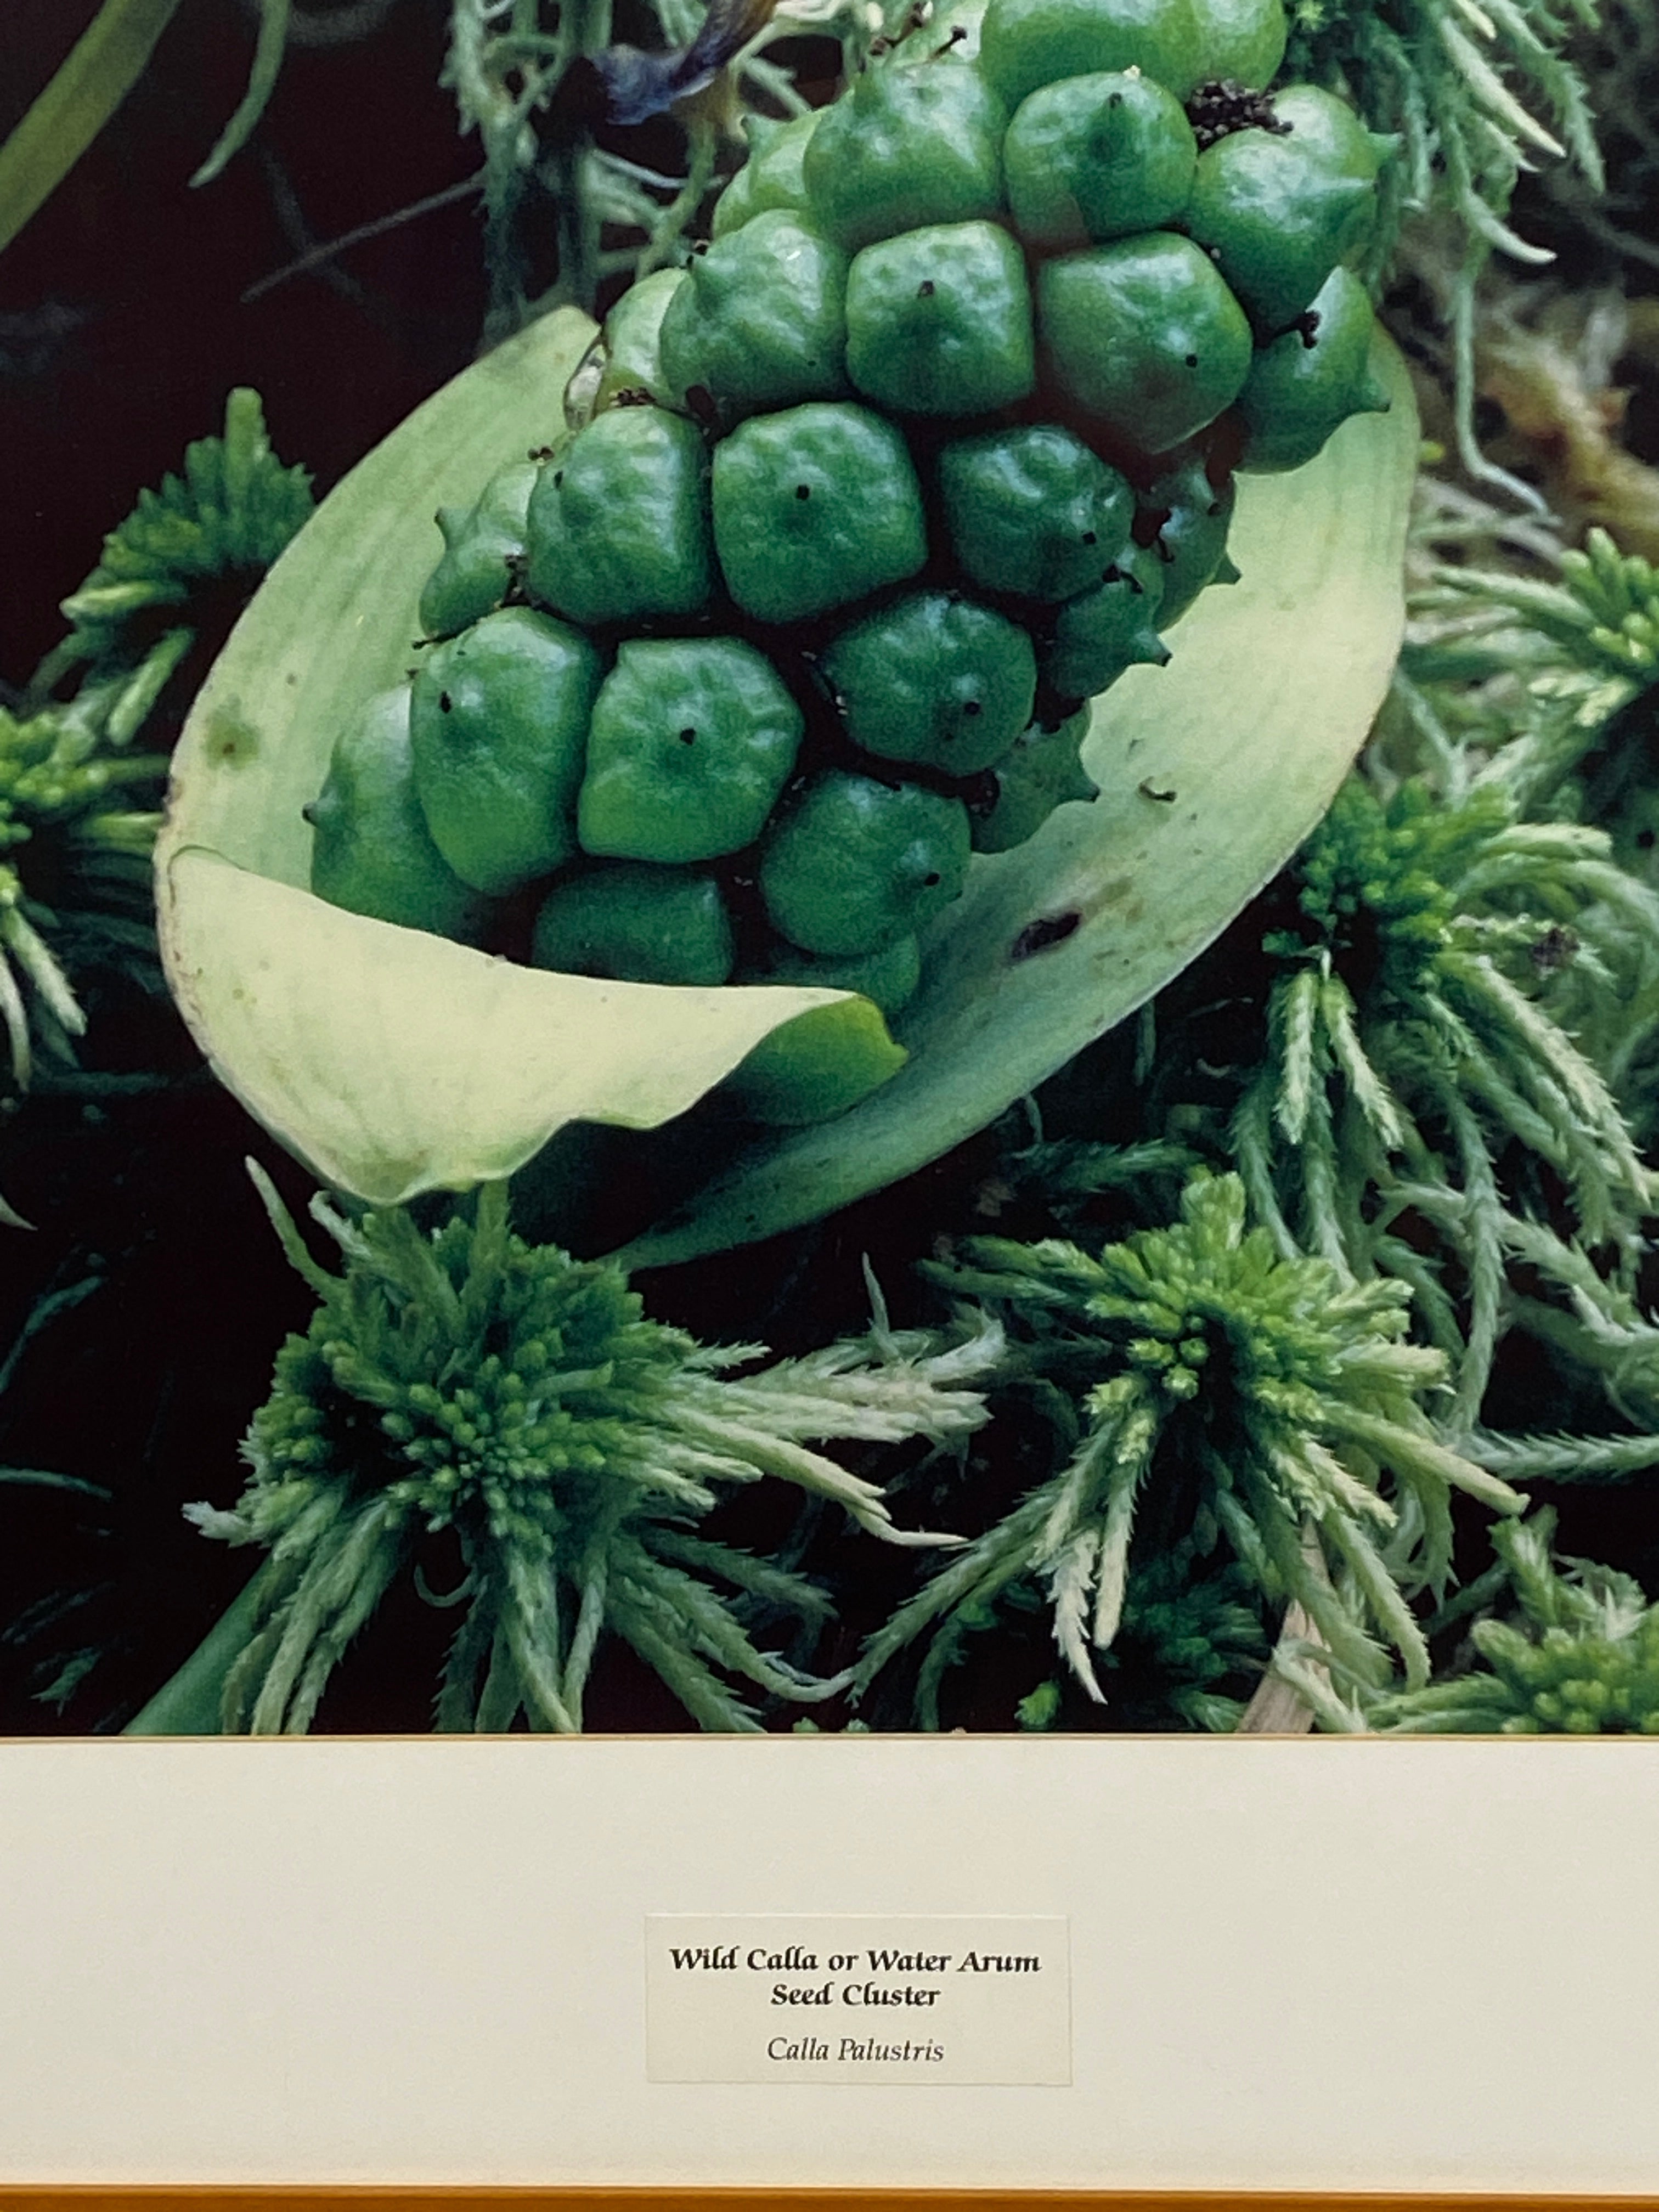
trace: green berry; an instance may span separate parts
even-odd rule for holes
[[[1049,602],[1068,598],[1099,581],[1103,549],[1113,553],[1127,535],[1134,500],[1128,482],[1069,430],[1048,423],[991,432],[947,445],[939,458],[939,483],[945,514],[955,556],[968,576],[986,588]]]
[[[1158,611],[1159,627],[1165,631],[1189,608],[1211,582],[1233,577],[1225,571],[1227,538],[1236,500],[1236,486],[1231,479],[1219,489],[1211,481],[1203,456],[1194,455],[1154,482],[1146,495],[1146,508],[1158,519],[1154,549],[1162,565],[1162,590]]]
[[[677,868],[623,864],[594,869],[557,884],[540,908],[532,933],[532,964],[555,971],[662,984],[716,986],[728,980],[735,959],[732,932],[717,884],[708,877]]]
[[[1006,232],[988,222],[921,227],[871,245],[854,258],[847,285],[847,367],[859,391],[893,411],[935,415],[964,415],[994,410],[1025,398],[1035,386],[1036,373],[1030,300],[1020,251]]]
[[[1158,453],[1192,436],[1226,408],[1243,387],[1252,358],[1251,332],[1243,311],[1206,256],[1189,240],[1170,232],[1154,232],[1061,257],[1043,265],[1038,282],[1040,327],[1058,382],[1067,395],[1145,453]]]
[[[758,214],[775,208],[802,214],[809,204],[802,170],[805,148],[825,110],[814,110],[781,123],[750,112],[743,121],[750,149],[746,162],[724,186],[715,204],[711,228],[715,239],[726,236]]]
[[[822,672],[833,688],[849,735],[863,750],[884,759],[929,766],[954,775],[976,775],[1006,753],[1031,716],[1036,664],[1029,635],[1020,626],[954,593],[931,591],[905,598],[865,617],[836,639],[822,657]]]
[[[663,319],[659,339],[663,374],[678,404],[701,386],[726,419],[845,391],[847,258],[791,212],[768,210],[694,258]]]
[[[1091,716],[1085,708],[1057,724],[1033,723],[996,769],[997,798],[990,811],[977,816],[972,823],[972,842],[975,851],[994,854],[1014,848],[1033,835],[1058,805],[1073,801],[1092,801],[1098,794],[1098,787],[1080,764],[1079,750],[1090,730]]]
[[[1016,226],[1027,244],[1043,249],[1066,248],[1170,226],[1187,205],[1197,160],[1197,140],[1180,103],[1159,84],[1139,74],[1102,73],[1070,77],[1043,86],[1022,102],[1011,122],[1004,149],[1008,199]]]
[[[895,427],[866,409],[848,404],[815,403],[744,421],[714,448],[712,494],[714,543],[728,590],[743,611],[765,622],[793,622],[823,613],[915,574],[927,558],[926,523],[921,488],[903,438]]]
[[[464,881],[490,895],[504,894],[562,866],[575,851],[574,801],[581,777],[588,724],[602,672],[599,653],[580,633],[532,610],[511,607],[491,615],[426,654],[413,684],[410,732],[416,787],[432,838],[449,866]]]
[[[1369,298],[1361,283],[1344,268],[1336,269],[1316,295],[1306,319],[1311,328],[1291,330],[1258,352],[1237,405],[1247,434],[1240,468],[1268,473],[1297,468],[1316,456],[1336,428],[1355,412],[1387,410],[1389,398],[1370,373],[1369,359],[1374,319]]]
[[[303,812],[314,830],[310,886],[316,896],[351,912],[463,941],[477,939],[485,907],[477,891],[453,873],[434,843],[415,788],[410,749],[409,690],[402,688],[377,696],[336,740],[324,789]]]
[[[496,471],[471,508],[441,507],[435,520],[445,541],[446,551],[422,592],[418,612],[422,630],[429,637],[449,637],[501,605],[512,586],[515,567],[525,551],[526,508],[538,472],[536,462],[524,459]]]
[[[890,1019],[903,1009],[919,988],[921,963],[919,941],[913,934],[903,936],[870,953],[837,957],[815,957],[780,941],[752,980],[853,991],[868,998]]]
[[[961,893],[970,848],[968,815],[962,803],[908,783],[890,783],[835,770],[816,776],[770,831],[763,851],[758,880],[769,918],[780,933],[805,951],[845,956],[876,951],[917,930]]]
[[[1171,656],[1158,634],[1163,590],[1161,566],[1154,551],[1131,545],[1121,551],[1095,590],[1065,603],[1057,612],[1053,645],[1045,659],[1043,672],[1054,690],[1065,698],[1086,699],[1103,691],[1133,665],[1165,665]]]
[[[988,0],[981,31],[980,66],[987,80],[1012,111],[1039,87],[1077,76],[1138,69],[1182,103],[1208,72],[1192,0]]]
[[[732,639],[624,641],[594,705],[577,816],[580,842],[589,854],[666,863],[696,862],[738,850],[757,840],[793,767],[804,726],[800,710],[764,655]]]
[[[1192,0],[1206,81],[1230,81],[1254,90],[1269,86],[1282,62],[1288,33],[1282,0]]]
[[[696,614],[706,606],[712,587],[705,448],[693,424],[655,406],[625,406],[596,416],[562,453],[546,464],[529,501],[526,586],[531,599],[576,623],[591,625]]]
[[[1307,308],[1334,267],[1364,244],[1374,222],[1380,145],[1341,100],[1313,87],[1294,87],[1273,97],[1279,131],[1254,126],[1229,133],[1200,156],[1184,228],[1212,256],[1221,273],[1261,331],[1282,332]]]
[[[805,149],[802,173],[815,218],[823,230],[850,252],[914,228],[994,217],[1001,208],[1001,144],[1007,113],[975,68],[945,58],[917,67],[871,65],[854,79],[848,94],[824,113]]]
[[[669,305],[687,280],[683,269],[655,270],[628,288],[605,318],[603,331],[604,362],[594,399],[595,413],[622,404],[635,404],[641,392],[660,406],[670,404],[672,395],[660,361],[660,329]]]
[[[1316,160],[1331,175],[1349,174],[1373,183],[1385,164],[1397,154],[1401,143],[1398,134],[1372,132],[1346,100],[1311,84],[1294,84],[1277,90],[1271,95],[1275,115],[1310,160]]]

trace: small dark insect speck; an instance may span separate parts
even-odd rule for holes
[[[1572,931],[1553,924],[1531,945],[1530,953],[1534,965],[1541,975],[1552,972],[1567,964],[1579,950],[1579,940]]]
[[[679,742],[689,745],[696,742],[696,732],[694,726],[688,726],[681,729],[678,732]]]
[[[963,702],[963,711],[964,715],[971,717],[979,715],[983,711],[981,701],[975,699]]]
[[[1185,365],[1189,368],[1196,368],[1199,365],[1199,356],[1195,353],[1188,353],[1185,357]]]
[[[933,280],[924,279],[918,284],[917,294],[918,298],[927,298],[933,295],[936,289]]]
[[[811,487],[805,483],[799,483],[795,488],[794,495],[798,501],[805,501],[811,498]]]
[[[1043,918],[1029,924],[1019,934],[1010,951],[1009,958],[1011,964],[1023,961],[1068,939],[1080,925],[1082,915],[1073,911],[1056,916]]]
[[[453,702],[450,695],[447,691],[441,692],[439,702],[441,711],[447,714],[452,711]]]
[[[1087,545],[1094,545],[1097,541],[1097,533],[1092,530],[1082,533],[1081,542]]]
[[[923,878],[921,887],[929,889],[938,886],[942,879],[939,871],[931,872]]]

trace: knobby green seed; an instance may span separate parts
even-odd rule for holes
[[[804,726],[801,712],[763,654],[737,640],[627,641],[594,705],[577,816],[580,842],[589,854],[684,865],[736,851],[757,839],[794,766]]]
[[[854,384],[866,396],[895,412],[951,416],[987,412],[1016,403],[1033,391],[1036,377],[1031,305],[1020,250],[1006,231],[988,222],[917,228],[867,247],[853,260],[847,286],[847,367]]]
[[[926,522],[921,487],[902,436],[894,426],[867,409],[848,404],[816,403],[745,421],[715,448],[713,467],[713,514],[715,549],[731,596],[746,613],[769,623],[795,622],[827,611],[916,574],[927,558]]]
[[[543,904],[534,926],[532,956],[534,965],[556,971],[668,985],[713,987],[727,981],[734,960],[734,939],[718,884],[710,877],[674,867],[623,863],[598,868],[556,884]]]
[[[574,802],[583,771],[586,732],[603,668],[599,653],[580,632],[528,608],[509,608],[489,616],[458,637],[436,646],[425,656],[413,684],[410,730],[416,788],[432,838],[454,873],[479,890],[501,896],[559,866],[575,852]]]
[[[532,599],[574,622],[592,625],[696,614],[706,605],[712,588],[706,457],[702,441],[693,423],[656,406],[617,407],[595,416],[563,453],[545,463],[528,508],[526,588]]]
[[[960,894],[970,849],[968,813],[961,802],[919,787],[832,771],[817,776],[770,831],[761,857],[760,885],[770,920],[781,934],[805,951],[832,956],[872,952],[916,930]]]
[[[866,617],[834,641],[823,657],[823,672],[836,694],[849,736],[866,751],[896,762],[923,764],[965,777],[988,768],[1009,750],[1030,717],[1036,684],[1036,658],[1027,631],[1001,616],[950,592],[933,592],[909,596]]]

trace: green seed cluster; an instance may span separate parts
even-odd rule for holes
[[[1224,580],[1234,468],[1298,466],[1351,412],[1382,403],[1366,379],[1371,309],[1346,263],[1364,242],[1386,148],[1334,96],[1305,86],[1264,96],[1284,48],[1281,0],[990,0],[976,58],[940,41],[874,59],[834,107],[757,132],[751,159],[721,197],[708,248],[626,295],[566,398],[572,432],[545,456],[502,470],[469,514],[439,517],[448,547],[420,605],[430,644],[411,684],[341,739],[313,820],[316,890],[359,910],[521,951],[550,969],[667,983],[797,980],[862,990],[890,1015],[916,988],[920,933],[960,892],[970,854],[1022,842],[1060,802],[1092,795],[1078,759],[1088,702],[1133,665],[1168,660],[1163,635],[1210,581]]]

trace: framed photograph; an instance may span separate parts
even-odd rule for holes
[[[0,2191],[536,2192],[558,2201],[1087,2202],[1655,2197],[1650,1861],[1659,1714],[1659,1337],[1653,1261],[1659,1019],[1659,435],[1650,0],[1443,9],[1197,0],[15,0],[0,30],[0,438],[9,486],[0,704]]]

